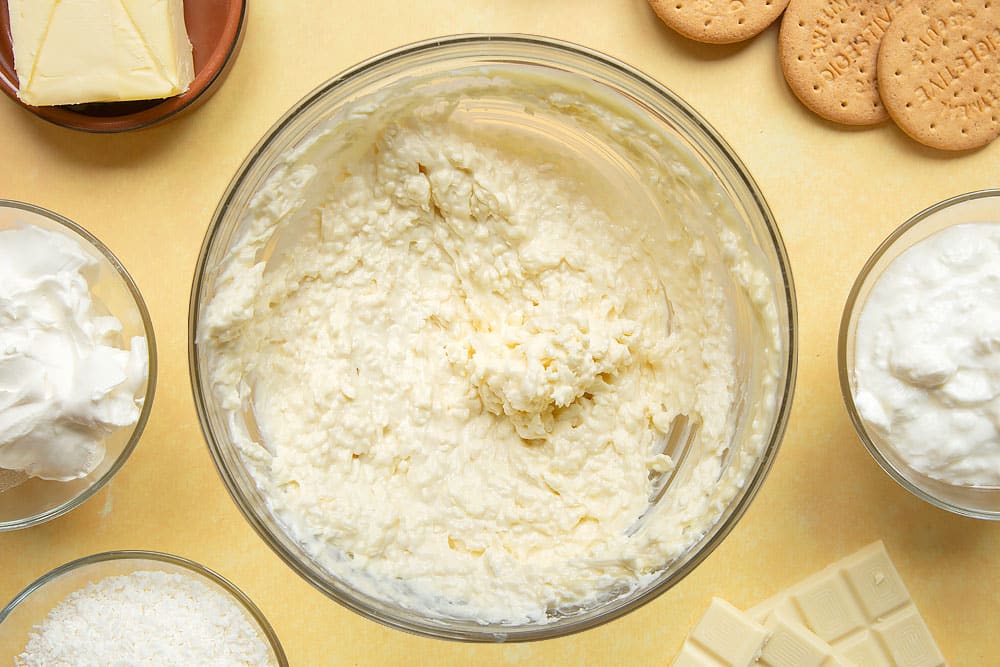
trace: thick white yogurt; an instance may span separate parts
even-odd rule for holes
[[[113,430],[136,423],[141,405],[136,398],[146,381],[148,356],[145,337],[133,337],[127,350],[120,345],[121,322],[92,299],[90,284],[98,278],[99,265],[77,242],[61,234],[26,224],[0,231],[0,467],[44,479],[65,481],[86,476],[104,459],[104,440]]]
[[[700,538],[741,486],[761,444],[773,402],[752,406],[744,455],[724,467],[740,412],[736,330],[728,289],[746,291],[752,316],[774,332],[774,289],[733,228],[712,181],[681,153],[665,166],[646,157],[672,152],[617,110],[558,87],[473,78],[499,102],[468,102],[456,72],[447,91],[397,96],[357,108],[320,128],[288,155],[254,200],[202,317],[198,341],[206,350],[213,393],[227,413],[233,438],[276,517],[321,565],[367,592],[419,611],[489,622],[541,622],[554,610],[569,609],[631,590]],[[566,114],[608,141],[653,183],[646,193],[572,154],[564,136],[554,140],[508,121],[504,107],[529,109],[528,120],[543,125],[546,114]],[[650,498],[677,462],[662,452],[674,423],[694,426],[685,464],[657,509],[647,513]],[[774,386],[779,348],[776,340],[755,357],[764,386]]]
[[[854,377],[855,401],[862,419],[914,469],[933,478],[956,485],[1000,486],[1000,223],[971,223],[951,226],[919,242],[891,262],[871,290],[857,323]]]

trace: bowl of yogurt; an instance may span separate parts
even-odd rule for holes
[[[192,290],[190,363],[195,400],[209,449],[233,498],[262,538],[299,574],[337,602],[390,626],[428,636],[474,641],[517,641],[557,636],[603,623],[650,601],[688,574],[731,530],[760,486],[776,454],[788,415],[795,370],[795,301],[788,261],[772,214],[745,167],[702,117],[666,88],[629,66],[583,47],[531,36],[467,35],[421,42],[378,56],[328,81],[291,109],[255,147],[224,195],[205,239]]]
[[[0,653],[13,659],[15,667],[42,667],[46,665],[151,665],[252,665],[256,667],[287,667],[288,662],[278,638],[262,612],[245,593],[221,575],[195,561],[162,552],[133,550],[97,553],[63,564],[38,578],[0,610]]]
[[[906,221],[878,247],[861,271],[849,295],[841,323],[838,358],[841,388],[851,418],[864,445],[882,468],[909,492],[939,507],[969,517],[1000,520],[1000,255],[1000,189],[969,192],[935,204]]]
[[[0,531],[30,527],[67,513],[95,494],[122,467],[141,436],[151,408],[156,376],[155,343],[151,321],[141,294],[123,265],[103,243],[77,224],[53,212],[22,202],[0,200]]]

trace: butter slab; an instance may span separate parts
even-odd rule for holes
[[[13,53],[19,82],[18,97],[27,104],[37,106],[166,98],[185,92],[194,77],[192,49],[185,27],[182,0],[8,0]]]

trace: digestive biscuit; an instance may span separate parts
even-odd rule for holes
[[[878,58],[878,79],[883,100],[891,117],[904,132],[923,144],[943,150],[964,150],[983,146],[1000,135],[1000,0],[913,0],[887,30]]]
[[[909,0],[791,0],[782,20],[779,38],[779,57],[785,78],[791,90],[806,107],[825,119],[848,125],[872,125],[886,120],[888,115],[880,99],[876,73],[877,54],[884,34]]]
[[[701,42],[720,44],[732,43],[746,40],[760,33],[778,18],[788,4],[789,0],[648,0],[652,8],[665,24],[686,37]]]

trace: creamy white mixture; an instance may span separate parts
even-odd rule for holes
[[[949,227],[915,244],[895,259],[878,279],[864,305],[857,326],[854,376],[856,405],[863,420],[914,469],[936,479],[956,485],[1000,486],[1000,223],[970,223]]]
[[[495,622],[542,622],[547,614],[622,593],[646,581],[703,535],[743,482],[767,430],[773,401],[752,408],[738,465],[722,465],[740,417],[736,328],[727,290],[740,289],[771,336],[774,324],[773,290],[731,228],[707,178],[681,157],[665,166],[637,163],[658,194],[681,191],[665,222],[661,204],[566,151],[565,144],[505,123],[502,109],[484,112],[458,95],[436,94],[396,106],[380,103],[352,111],[349,124],[323,126],[288,156],[256,196],[203,316],[199,343],[207,349],[211,385],[230,418],[230,431],[276,516],[322,565],[364,591],[430,613]],[[564,117],[635,145],[611,147],[636,162],[648,154],[642,129],[592,100],[562,92],[517,98],[514,86],[505,102]],[[762,384],[773,389],[779,344],[773,340],[757,359]],[[647,513],[650,500],[673,472],[681,451],[687,456],[658,507]],[[686,228],[684,200],[706,221],[701,229]]]
[[[105,454],[104,439],[116,429],[134,424],[139,416],[141,402],[138,398],[146,381],[148,356],[145,337],[133,337],[126,349],[121,342],[122,323],[93,299],[90,286],[99,276],[99,264],[72,238],[27,224],[0,230],[0,468],[18,471],[43,479],[65,481],[86,476],[99,465]]]

